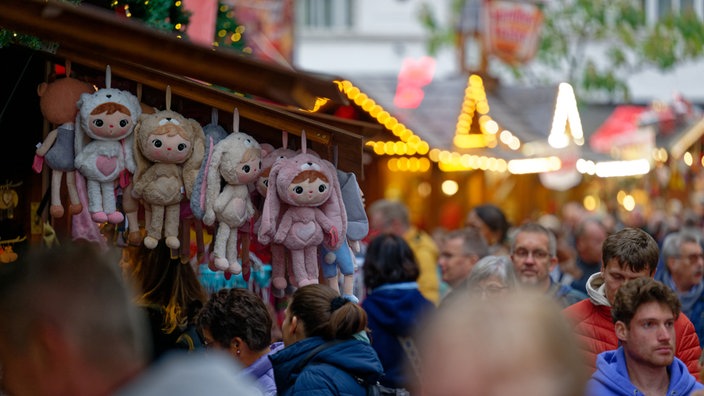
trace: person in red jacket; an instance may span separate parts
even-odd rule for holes
[[[589,298],[565,308],[562,313],[573,322],[574,330],[592,373],[596,368],[596,357],[599,353],[619,348],[618,342],[611,316],[611,306],[618,290],[626,281],[646,277],[653,277],[658,263],[659,250],[656,241],[643,230],[635,228],[625,228],[608,236],[602,247],[602,271],[592,275],[587,282],[587,290]],[[675,355],[686,364],[689,372],[698,377],[699,373],[699,359],[701,352],[699,341],[692,323],[683,313],[675,321],[676,347]]]

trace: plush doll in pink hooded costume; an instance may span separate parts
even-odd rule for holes
[[[273,146],[267,145],[262,160],[262,170],[256,183],[256,191],[261,197],[261,204],[258,208],[261,214],[268,189],[270,172],[275,162],[280,160],[295,157],[296,151],[287,148],[287,133],[283,132],[284,140],[284,146],[273,150]],[[269,244],[269,249],[271,254],[272,276],[272,285],[274,289],[274,294],[279,297],[283,297],[284,290],[287,286],[286,271],[290,269],[290,261],[287,256],[286,248],[281,244],[273,242]],[[255,224],[255,233],[258,233],[261,223],[260,217]],[[289,282],[296,286],[293,274],[289,272],[290,277]],[[266,146],[262,145],[263,149]]]
[[[339,247],[345,237],[347,220],[336,170],[333,164],[317,156],[305,152],[305,145],[301,153],[289,159],[281,159],[273,164],[269,177],[269,183],[258,235],[261,243],[273,242],[283,244],[290,253],[293,272],[299,286],[317,283],[319,274],[318,247],[323,243],[330,248],[335,249]]]

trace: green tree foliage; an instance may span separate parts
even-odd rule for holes
[[[627,83],[628,76],[646,70],[669,71],[683,63],[701,59],[704,54],[704,24],[691,8],[660,15],[658,21],[646,21],[643,0],[560,0],[546,2],[541,6],[544,14],[544,22],[537,59],[527,65],[519,66],[505,65],[516,78],[526,81],[567,81],[581,91],[580,96],[612,101],[627,101],[631,98]],[[431,7],[426,3],[420,14],[420,21],[429,33],[428,52],[432,54],[440,47],[438,40],[447,29],[452,29],[455,23],[450,21],[451,26],[446,28],[434,18]],[[458,15],[467,0],[453,0],[453,15]],[[453,44],[453,40],[444,40],[444,45]]]

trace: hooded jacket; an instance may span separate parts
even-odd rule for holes
[[[257,384],[262,391],[264,396],[277,396],[277,391],[274,377],[274,373],[271,361],[267,355],[275,353],[283,349],[284,347],[282,342],[277,342],[270,345],[268,354],[261,357],[243,370],[243,372],[251,376],[256,380]]]
[[[355,376],[369,383],[376,383],[381,377],[383,373],[382,366],[373,348],[368,343],[355,339],[351,339],[322,350],[310,359],[299,371],[297,366],[302,362],[313,349],[326,342],[320,337],[309,337],[288,346],[276,353],[269,356],[274,369],[274,373],[278,394],[282,396],[295,395],[319,395],[323,396],[340,395],[353,395],[362,396],[366,395],[366,388],[357,382]]]
[[[412,225],[403,236],[404,240],[409,244],[415,256],[420,272],[417,282],[420,291],[425,298],[437,305],[440,301],[440,278],[438,272],[437,262],[440,251],[430,235],[425,232],[420,230]]]
[[[588,364],[592,371],[596,370],[596,358],[601,352],[618,349],[618,339],[615,333],[611,312],[611,307],[605,294],[605,287],[603,277],[600,272],[591,276],[587,283],[587,291],[590,299],[581,301],[564,309],[563,312],[572,322],[575,333],[580,343],[580,347],[584,353]],[[699,376],[699,365],[698,360],[701,354],[698,337],[691,322],[684,314],[680,314],[675,322],[676,344],[675,355],[685,363],[690,373],[695,376]]]
[[[604,352],[598,355],[597,360],[597,370],[593,375],[588,384],[587,392],[588,396],[608,396],[612,395],[635,396],[644,394],[633,385],[630,380],[625,359],[625,353],[622,346],[616,350]],[[698,383],[692,375],[688,372],[685,364],[680,359],[675,358],[671,364],[667,367],[670,379],[667,395],[688,395],[693,391],[699,389],[704,389],[704,385]]]
[[[395,388],[408,388],[408,382],[404,374],[404,370],[409,367],[409,361],[398,339],[399,336],[406,337],[411,335],[424,315],[434,308],[434,304],[421,295],[415,282],[387,284],[373,290],[363,301],[362,306],[368,316],[368,326],[371,331],[371,343],[378,355],[384,369],[385,375],[379,382],[383,385]]]

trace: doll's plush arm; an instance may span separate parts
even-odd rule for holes
[[[44,156],[53,145],[56,139],[58,132],[55,128],[54,130],[50,131],[46,138],[45,139],[37,149],[35,153],[35,154],[40,156]]]
[[[292,216],[286,213],[285,212],[279,223],[278,228],[274,237],[273,240],[276,243],[283,243],[291,228],[293,221]]]

